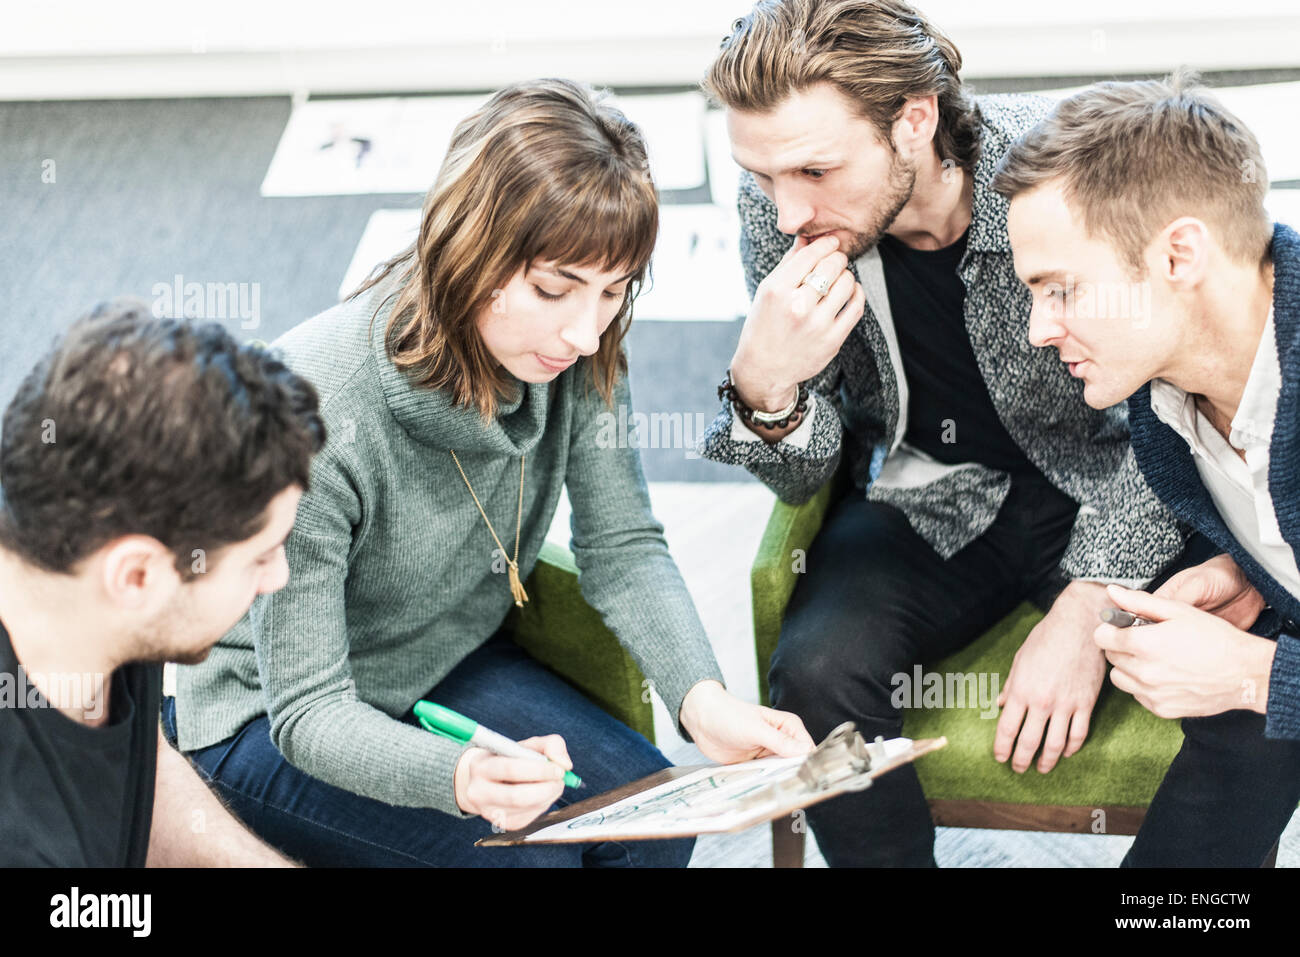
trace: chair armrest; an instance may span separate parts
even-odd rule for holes
[[[530,599],[522,609],[513,608],[505,623],[516,643],[541,663],[564,678],[605,711],[654,742],[653,714],[643,672],[596,612],[585,601],[578,585],[578,570],[569,550],[548,541],[543,545],[539,559],[525,586]]]
[[[821,527],[825,514],[844,488],[847,479],[842,468],[805,503],[795,506],[779,501],[775,502],[751,570],[751,588],[760,702],[767,705],[769,698],[768,673],[771,657],[777,645],[785,610],[803,567],[807,551]]]

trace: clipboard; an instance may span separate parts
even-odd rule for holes
[[[487,836],[475,843],[482,847],[678,838],[710,833],[732,833],[788,815],[836,796],[870,787],[874,779],[948,744],[945,737],[915,740],[905,738],[865,740],[851,721],[838,726],[810,753],[800,758],[768,758],[731,765],[698,765],[667,768],[626,785],[539,817],[525,828]]]

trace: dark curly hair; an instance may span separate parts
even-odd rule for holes
[[[307,489],[311,458],[326,441],[315,388],[267,350],[239,343],[218,324],[154,318],[142,300],[122,299],[100,305],[73,325],[27,375],[5,413],[0,441],[0,545],[34,566],[56,573],[73,573],[78,563],[108,542],[127,534],[151,535],[172,551],[182,581],[191,581],[193,549],[212,551],[255,535],[265,526],[265,511],[271,499],[293,483]]]

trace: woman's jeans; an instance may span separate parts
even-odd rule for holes
[[[267,716],[251,721],[231,738],[187,755],[243,823],[280,852],[309,866],[682,867],[689,862],[695,840],[687,839],[476,848],[475,841],[492,833],[490,823],[481,817],[460,818],[432,809],[392,806],[319,781],[288,763],[270,739]],[[425,696],[516,740],[551,733],[562,734],[584,789],[567,788],[553,809],[602,793],[670,765],[647,739],[612,717],[520,649],[505,634],[498,634],[462,661]],[[166,698],[163,707],[164,734],[176,745],[175,698]],[[417,724],[411,714],[401,720]]]

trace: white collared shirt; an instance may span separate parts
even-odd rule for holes
[[[1227,441],[1197,408],[1193,396],[1161,378],[1151,381],[1151,403],[1154,414],[1187,441],[1200,477],[1225,524],[1240,544],[1291,594],[1300,596],[1300,573],[1293,550],[1280,533],[1268,483],[1270,447],[1281,379],[1272,308],[1269,314]],[[1234,449],[1243,451],[1244,462]]]

